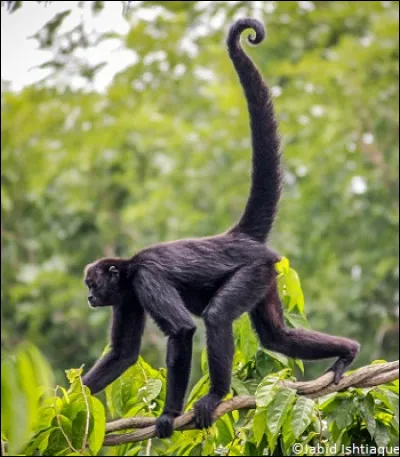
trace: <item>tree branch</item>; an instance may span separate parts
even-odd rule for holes
[[[399,361],[394,362],[374,364],[363,367],[343,377],[337,385],[333,383],[333,373],[329,372],[320,377],[315,380],[307,382],[297,382],[283,381],[282,386],[290,387],[296,390],[299,395],[304,395],[310,398],[318,398],[333,392],[338,392],[353,387],[359,387],[363,388],[381,385],[399,379]],[[115,420],[107,424],[106,429],[106,433],[135,428],[140,430],[124,434],[110,434],[105,437],[104,446],[112,446],[120,444],[145,440],[155,436],[155,425],[156,418],[144,417],[132,417]],[[214,413],[214,420],[233,410],[244,409],[256,409],[256,399],[252,396],[238,396],[220,403]],[[174,430],[186,430],[195,428],[193,421],[194,414],[192,410],[176,418],[174,422]]]

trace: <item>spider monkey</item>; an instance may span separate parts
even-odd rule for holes
[[[242,32],[250,28],[256,33],[247,40],[254,45],[259,44],[265,37],[264,25],[255,19],[246,18],[237,21],[231,26],[227,38],[227,48],[247,100],[253,151],[251,190],[243,214],[235,225],[224,233],[215,236],[162,243],[146,248],[127,259],[117,258],[103,258],[85,268],[85,281],[89,291],[88,302],[91,307],[111,306],[113,314],[110,351],[93,366],[82,380],[94,395],[103,389],[137,361],[145,323],[145,315],[149,315],[168,338],[167,349],[167,395],[164,409],[156,423],[156,435],[164,439],[172,434],[174,418],[182,413],[191,368],[192,342],[196,327],[190,315],[201,316],[205,322],[210,380],[210,391],[195,404],[195,423],[198,428],[208,428],[212,423],[212,413],[230,389],[234,345],[232,323],[247,311],[262,346],[289,356],[306,360],[338,358],[328,370],[334,371],[334,382],[338,383],[347,367],[352,363],[359,351],[360,345],[353,340],[302,329],[292,329],[285,326],[281,303],[279,299],[274,265],[281,257],[266,245],[267,236],[271,229],[281,192],[280,141],[270,92],[253,62],[241,47],[240,38]]]

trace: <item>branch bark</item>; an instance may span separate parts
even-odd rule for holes
[[[363,367],[343,377],[337,385],[333,383],[333,373],[329,372],[318,378],[312,381],[306,382],[297,382],[283,381],[282,385],[296,390],[299,395],[304,395],[310,398],[318,398],[333,392],[338,392],[353,387],[359,387],[364,388],[378,386],[399,379],[399,361],[394,362],[374,364]],[[107,434],[104,441],[104,446],[112,446],[120,444],[145,440],[155,436],[155,425],[156,418],[142,417],[132,417],[115,420],[107,424],[106,429]],[[256,399],[252,396],[238,396],[222,402],[216,409],[214,413],[214,420],[233,410],[244,409],[256,409]],[[193,421],[194,414],[192,410],[176,418],[174,422],[174,430],[186,430],[195,428]],[[121,434],[112,434],[112,432],[126,429],[141,429],[129,433]]]

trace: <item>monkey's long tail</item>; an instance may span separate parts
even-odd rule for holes
[[[264,40],[265,34],[264,26],[257,19],[245,18],[239,20],[232,25],[228,33],[227,42],[229,54],[240,80],[247,102],[251,128],[253,153],[252,178],[250,193],[244,212],[237,224],[228,231],[232,233],[244,233],[258,241],[265,241],[274,221],[281,190],[280,155],[279,149],[280,145],[278,132],[270,93],[261,75],[249,56],[245,53],[240,44],[240,34],[249,27],[255,31],[255,37],[248,36],[248,41],[252,44],[257,44]]]

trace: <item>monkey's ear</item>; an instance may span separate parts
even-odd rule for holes
[[[109,273],[116,276],[119,276],[119,271],[117,267],[113,265],[109,267]]]

